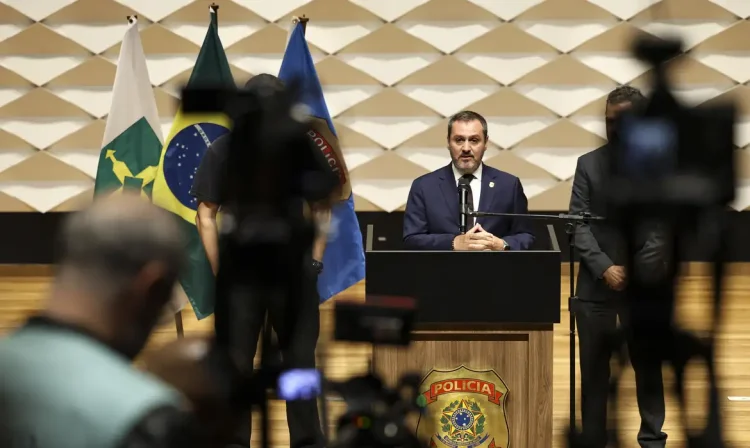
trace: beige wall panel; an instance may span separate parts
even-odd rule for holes
[[[32,145],[15,135],[0,129],[0,150],[7,149],[14,149],[12,150],[25,149],[32,150],[34,149]]]
[[[0,172],[0,182],[38,182],[53,181],[57,182],[64,181],[88,181],[92,179],[81,171],[61,161],[53,156],[42,151],[39,152],[4,171]]]
[[[0,85],[4,88],[25,89],[34,87],[33,84],[21,76],[3,67],[0,67]]]
[[[172,78],[160,86],[171,93],[178,95],[188,82],[193,69],[191,67]],[[234,79],[238,85],[245,85],[243,84],[253,76],[249,73],[230,64],[230,69]]]
[[[57,142],[50,146],[49,151],[62,150],[77,150],[83,148],[101,148],[103,137],[106,124],[106,120],[95,120],[79,130],[68,135]]]
[[[5,4],[0,3],[0,24],[12,24],[20,26],[27,26],[33,23],[33,20],[21,13],[17,10]]]
[[[144,53],[148,56],[153,55],[193,54],[196,55],[201,47],[186,39],[181,37],[158,24],[153,24],[142,29],[140,33]],[[119,55],[121,43],[119,43],[102,53],[106,56],[115,58]]]
[[[285,48],[288,32],[274,24],[270,24],[261,30],[225,48],[227,55],[242,54],[283,54]],[[312,44],[309,44],[310,50],[313,55],[317,54],[320,55],[326,53]]]
[[[733,101],[738,107],[740,116],[750,117],[750,86],[744,85],[738,85],[725,93],[713,99],[706,102],[706,104],[721,103],[719,102]]]
[[[193,23],[202,25],[206,24],[209,17],[209,6],[213,4],[218,4],[219,8],[218,12],[219,16],[220,24],[244,23],[249,22],[267,22],[250,10],[236,3],[229,1],[216,2],[215,0],[197,0],[177,10],[162,20],[161,23],[167,24],[184,23]]]
[[[382,85],[379,81],[366,73],[343,62],[334,56],[330,56],[325,58],[316,64],[316,69],[322,85],[341,86],[367,86],[371,85],[376,86]]]
[[[397,155],[395,151],[385,151],[381,156],[351,171],[351,175],[357,179],[378,180],[407,179],[414,179],[428,172],[428,170],[409,161]]]
[[[552,1],[546,1],[526,11],[516,18],[515,21],[527,21],[592,20],[613,19],[613,16],[606,10],[592,3],[585,0],[556,0]]]
[[[553,61],[526,75],[514,84],[519,85],[610,85],[614,88],[615,84],[611,79],[601,73],[591,69],[569,55],[563,55]]]
[[[488,33],[468,43],[459,49],[458,54],[466,53],[483,54],[501,53],[544,54],[558,54],[559,52],[553,47],[540,39],[525,32],[520,29],[512,23],[506,23],[494,29]]]
[[[438,114],[423,104],[416,101],[399,92],[396,88],[386,88],[374,96],[362,102],[357,104],[343,112],[339,117],[378,117],[382,116],[401,117],[423,117],[438,116]]]
[[[606,141],[598,136],[587,131],[565,119],[561,119],[554,124],[541,131],[530,136],[513,147],[515,148],[553,147],[580,148],[596,148],[603,145]]]
[[[664,20],[679,20],[704,21],[706,22],[715,20],[728,21],[734,21],[737,17],[725,9],[707,0],[661,0],[661,2],[654,4],[637,15],[631,21],[640,23]]]
[[[15,198],[4,193],[0,192],[0,209],[4,212],[37,212],[34,208],[23,202]]]
[[[746,21],[740,21],[729,28],[706,40],[694,47],[692,51],[699,52],[717,52],[721,53],[738,52],[743,52],[750,51],[750,22]]]
[[[607,97],[605,95],[583,107],[570,116],[574,118],[578,116],[599,116],[604,117],[605,112],[606,108],[606,101]]]
[[[49,211],[52,212],[70,212],[80,210],[85,207],[89,205],[93,200],[94,194],[93,196],[94,191],[92,187],[92,189],[86,191],[67,200]]]
[[[375,22],[383,22],[378,16],[364,8],[349,1],[345,0],[314,0],[297,8],[278,21],[281,24],[286,24],[290,22],[292,17],[300,17],[305,16],[309,18],[315,18],[309,23],[351,22],[349,23],[377,21]]]
[[[84,110],[56,96],[44,88],[36,88],[18,99],[0,108],[0,118],[42,118],[47,119],[55,117],[64,118],[82,118],[91,117]]]
[[[400,145],[399,147],[409,147],[416,148],[435,147],[439,148],[445,147],[447,151],[447,136],[449,119],[445,119],[439,123],[420,133],[412,137]]]
[[[501,88],[498,92],[468,107],[468,109],[476,111],[486,117],[557,117],[556,114],[540,104],[525,97],[511,88]]]
[[[178,98],[166,92],[161,88],[157,87],[153,89],[158,113],[160,117],[170,117],[175,115],[179,107],[180,102]]]
[[[496,156],[486,159],[485,163],[490,166],[507,172],[516,176],[522,179],[556,179],[551,174],[538,166],[528,162],[514,155],[512,151],[505,150],[499,152]]]
[[[379,147],[379,145],[369,138],[349,128],[340,122],[334,121],[334,126],[336,130],[337,136],[342,147],[346,152],[346,148],[377,147]]]
[[[374,32],[352,43],[340,51],[339,54],[359,54],[382,53],[390,54],[411,53],[439,53],[439,51],[427,43],[411,35],[392,24],[386,24]]]
[[[125,23],[127,15],[138,15],[133,10],[113,0],[78,0],[61,9],[44,19],[44,23],[53,25],[60,24],[68,24],[72,23],[79,24]],[[139,17],[139,24],[147,23],[146,17]]]
[[[446,138],[448,117],[462,109],[474,110],[487,117],[493,135],[484,162],[517,175],[529,185],[531,210],[567,208],[569,184],[555,179],[569,179],[577,156],[602,144],[606,93],[623,81],[648,91],[649,76],[630,54],[633,37],[673,30],[684,37],[691,52],[675,65],[671,77],[680,86],[679,96],[691,102],[735,100],[741,109],[736,144],[750,149],[750,22],[740,5],[708,0],[664,0],[652,6],[618,3],[613,0],[524,0],[519,3],[466,0],[408,0],[393,3],[356,0],[276,0],[260,3],[220,0],[219,26],[235,80],[242,86],[255,72],[275,72],[284,52],[291,16],[309,16],[308,40],[346,158],[351,167],[357,210],[397,210],[406,186],[416,176],[449,162]],[[137,15],[160,118],[166,128],[175,113],[180,90],[188,79],[210,16],[208,8],[214,0],[151,2],[123,2],[116,0],[65,0],[62,7],[0,0],[0,150],[5,154],[0,173],[20,183],[12,193],[32,205],[0,196],[0,210],[27,211],[32,207],[69,211],[89,201],[89,191],[61,185],[60,204],[43,204],[41,193],[23,190],[25,183],[59,164],[67,166],[49,180],[93,173],[107,118],[94,121],[87,111],[101,115],[115,75],[126,15]],[[737,151],[740,176],[750,181],[746,153]],[[37,153],[22,137],[46,147],[49,154]],[[750,197],[750,183],[741,187],[740,197]]]
[[[98,56],[94,56],[87,60],[81,64],[51,80],[46,86],[51,87],[105,87],[112,88],[117,70],[116,64]]]
[[[643,36],[650,35],[627,22],[622,22],[613,28],[605,32],[593,39],[587,41],[575,49],[576,52],[617,52],[629,54],[632,48],[631,44],[634,39]]]
[[[735,154],[736,174],[738,178],[742,179],[746,179],[750,180],[750,151],[744,150],[736,150]]]
[[[489,11],[476,5],[466,0],[431,0],[412,10],[407,13],[398,20],[401,22],[423,22],[446,21],[454,22],[467,21],[498,21],[498,17],[493,14]]]
[[[382,211],[382,209],[366,199],[362,197],[355,194],[354,197],[355,209],[358,211],[362,211],[375,212]]]
[[[554,187],[535,196],[529,199],[529,206],[530,210],[568,210],[571,194],[572,182],[568,181],[558,183],[555,187]]]
[[[84,47],[71,40],[56,33],[46,26],[40,23],[34,23],[19,33],[5,40],[0,41],[0,55],[23,55],[46,56],[87,56],[91,53]]]
[[[453,56],[446,56],[441,58],[436,62],[408,76],[403,80],[399,82],[399,85],[409,86],[418,85],[494,85],[498,84],[493,79],[477,70],[470,67],[461,62]]]

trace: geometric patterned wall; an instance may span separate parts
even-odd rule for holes
[[[307,36],[350,169],[358,211],[402,210],[413,178],[449,163],[445,140],[447,116],[467,107],[488,117],[491,143],[484,161],[520,177],[533,210],[567,210],[576,158],[603,143],[603,97],[620,82],[644,87],[645,69],[628,55],[628,41],[635,33],[675,31],[686,40],[690,53],[674,75],[682,97],[693,104],[731,95],[742,103],[743,122],[738,127],[736,145],[744,179],[735,209],[750,207],[750,87],[750,0],[215,0],[219,5],[220,34],[238,84],[256,72],[278,73],[291,15],[309,16]],[[39,212],[75,210],[90,200],[121,40],[127,25],[125,16],[136,12],[165,137],[170,129],[176,102],[176,89],[187,79],[207,28],[209,0],[0,0],[0,211]]]

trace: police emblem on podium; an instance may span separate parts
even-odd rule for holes
[[[429,440],[430,448],[509,448],[509,428],[505,408],[505,404],[508,391],[507,386],[494,370],[476,371],[462,366],[454,370],[447,371],[433,370],[423,380],[420,387],[419,405],[426,408],[426,413],[420,417],[417,427],[418,436],[423,440]]]

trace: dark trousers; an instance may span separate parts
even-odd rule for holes
[[[607,426],[608,394],[610,374],[610,360],[608,342],[616,331],[618,314],[622,326],[626,329],[625,334],[629,357],[635,373],[636,395],[641,421],[637,439],[642,448],[660,448],[665,447],[667,436],[662,430],[665,419],[665,406],[661,364],[654,341],[647,341],[629,328],[627,315],[621,301],[606,301],[602,302],[577,300],[575,306],[579,342],[581,377],[581,406],[583,433],[594,441],[596,447],[604,448],[607,444]]]
[[[248,352],[251,360],[255,356],[266,313],[268,313],[268,320],[277,337],[285,365],[294,368],[316,368],[315,352],[320,330],[319,298],[314,282],[310,282],[308,293],[295,309],[288,309],[283,302],[250,297],[251,303],[247,309],[248,315],[244,318],[250,325],[249,332],[251,336],[243,351]],[[316,399],[287,402],[286,409],[291,448],[323,447],[323,436]],[[234,443],[242,447],[249,447],[252,427],[250,414],[243,421],[247,424],[239,428]],[[295,328],[288,328],[288,313],[291,312],[297,313]]]

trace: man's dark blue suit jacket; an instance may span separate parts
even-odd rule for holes
[[[452,250],[452,240],[459,234],[459,201],[457,185],[451,165],[445,167],[417,178],[413,183],[410,190],[403,223],[403,242],[408,249],[427,250]],[[528,203],[519,178],[483,164],[479,207],[477,211],[503,213],[528,213]],[[525,250],[531,246],[534,240],[529,219],[508,217],[479,217],[476,222],[486,231],[506,241],[510,250]]]

